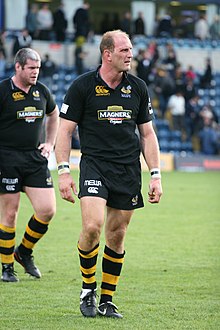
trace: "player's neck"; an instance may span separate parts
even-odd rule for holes
[[[31,87],[31,85],[27,85],[23,83],[23,82],[14,75],[12,78],[12,80],[15,86],[22,90],[26,93],[28,93]]]
[[[113,70],[102,66],[100,69],[99,73],[102,79],[106,82],[108,86],[114,89],[115,88],[119,85],[122,79],[123,73],[121,72],[117,72]]]

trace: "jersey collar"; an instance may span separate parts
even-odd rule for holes
[[[96,78],[98,81],[102,81],[103,82],[107,85],[105,82],[101,77],[99,71],[101,67],[101,64],[97,67],[96,72]],[[120,84],[121,86],[121,83],[126,79],[127,81],[128,77],[128,73],[127,72],[123,72],[123,76],[122,80]]]

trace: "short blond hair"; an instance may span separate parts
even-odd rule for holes
[[[102,39],[100,43],[100,49],[101,55],[103,54],[104,50],[108,49],[106,50],[114,51],[115,46],[114,37],[116,35],[121,34],[129,38],[129,35],[125,32],[119,29],[118,30],[114,30],[105,32],[102,37]]]

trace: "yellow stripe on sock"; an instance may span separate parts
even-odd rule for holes
[[[22,243],[27,249],[33,249],[33,248],[35,244],[36,243],[33,243],[29,241],[24,237],[23,236]]]
[[[98,247],[89,253],[88,254],[84,254],[80,251],[81,249],[78,244],[78,249],[79,255],[83,258],[88,259],[93,257],[97,255],[99,250],[99,247]]]
[[[13,248],[11,247],[15,246],[15,238],[11,240],[4,240],[0,239],[0,246],[4,248]]]
[[[114,258],[110,256],[105,253],[104,253],[103,257],[108,260],[116,263],[123,263],[124,261],[124,257],[120,258]]]
[[[10,264],[14,262],[14,254],[8,255],[1,254],[1,262],[6,264]]]
[[[114,291],[107,290],[105,289],[101,289],[101,295],[106,295],[113,296],[114,292]]]
[[[95,276],[93,276],[89,278],[83,277],[82,275],[83,281],[84,283],[89,284],[96,282]]]
[[[40,233],[38,233],[32,230],[27,226],[26,229],[26,233],[30,236],[34,238],[38,238],[38,239],[42,237],[44,234]]]
[[[117,285],[117,284],[119,280],[120,276],[117,276],[106,273],[103,272],[102,275],[102,282],[103,282],[113,285]]]
[[[82,271],[85,275],[89,275],[92,274],[96,272],[96,265],[93,266],[93,267],[86,269],[88,268],[83,268],[81,265],[80,267],[81,273]]]
[[[0,229],[1,229],[6,232],[9,233],[14,233],[16,228],[14,227],[9,227],[2,224],[0,224]]]
[[[50,222],[46,222],[36,217],[36,215],[34,215],[33,218],[37,221],[45,225],[46,225]]]

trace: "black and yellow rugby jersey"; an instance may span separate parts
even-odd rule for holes
[[[0,82],[0,147],[6,147],[24,150],[29,150],[37,148],[40,142],[43,120],[45,115],[53,111],[56,105],[54,100],[48,88],[39,82],[32,86],[27,94],[22,90],[15,86],[11,78],[10,78]]]
[[[71,85],[65,97],[60,113],[60,117],[77,122],[78,123],[81,148],[82,154],[90,155],[101,159],[124,164],[131,163],[139,158],[140,152],[140,147],[138,135],[136,133],[136,125],[146,123],[154,118],[153,112],[147,87],[144,81],[126,72],[121,82],[116,89],[112,89],[101,79],[98,69],[84,74],[76,79]]]

